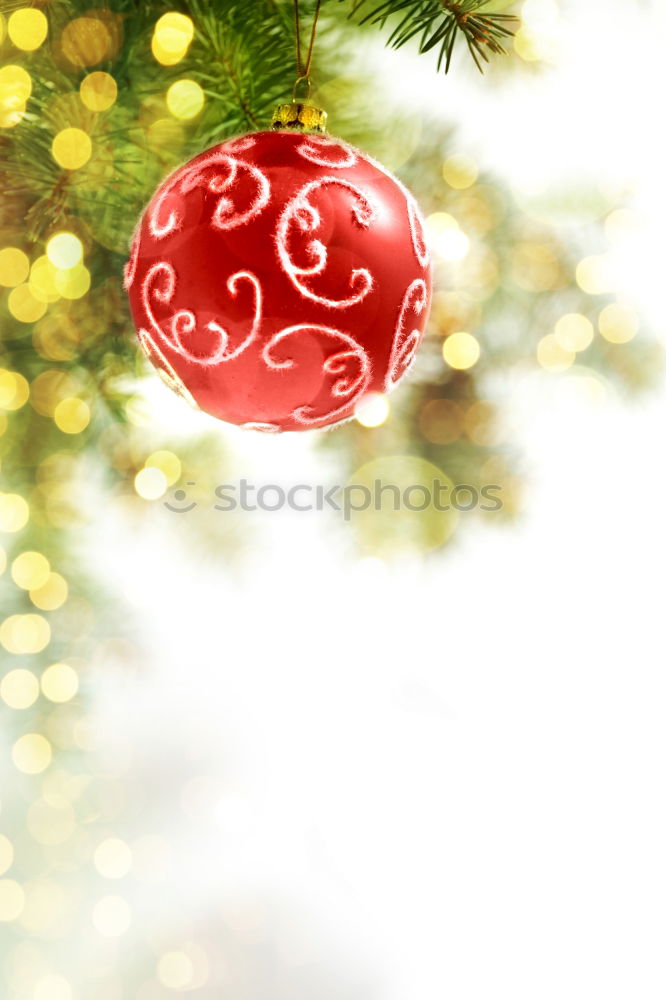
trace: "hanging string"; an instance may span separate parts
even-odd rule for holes
[[[299,5],[299,0],[294,0],[296,44],[296,53],[297,75],[293,90],[294,98],[296,95],[296,91],[300,83],[305,82],[307,88],[306,97],[309,97],[311,83],[310,77],[316,33],[322,0],[317,0],[314,14],[307,55],[305,63],[302,58],[301,35],[301,23]]]

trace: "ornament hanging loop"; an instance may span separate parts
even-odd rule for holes
[[[312,88],[311,71],[315,38],[321,4],[321,0],[317,0],[306,59],[302,59],[299,0],[294,0],[297,74],[292,90],[291,102],[279,105],[274,110],[271,127],[275,130],[304,131],[326,133],[327,114],[322,109],[315,107],[309,103]]]
[[[299,75],[295,81],[292,90],[292,101],[295,103],[302,102],[306,102],[309,100],[312,88],[312,82],[310,77],[308,76]]]
[[[296,61],[298,77],[297,81],[301,78],[309,78],[312,64],[314,46],[317,28],[321,5],[321,0],[317,0],[314,14],[306,60],[303,61],[301,49],[301,41],[300,18],[299,0],[294,0],[295,27],[296,39]]]

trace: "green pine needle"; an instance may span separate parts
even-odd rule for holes
[[[443,63],[448,73],[455,44],[459,35],[463,36],[478,69],[483,73],[483,63],[489,62],[490,55],[506,53],[502,41],[514,33],[509,23],[516,20],[513,15],[496,13],[487,10],[487,0],[383,0],[360,18],[359,24],[378,24],[383,28],[389,19],[399,18],[392,28],[386,43],[395,50],[419,35],[419,53],[425,53],[439,47],[437,66],[439,71]],[[353,0],[350,18],[370,4],[373,0]]]

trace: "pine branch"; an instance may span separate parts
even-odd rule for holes
[[[489,62],[489,54],[505,54],[502,40],[513,35],[513,29],[507,25],[516,19],[513,15],[494,13],[487,10],[487,0],[384,0],[363,16],[359,23],[379,24],[383,28],[389,19],[395,16],[400,18],[388,37],[387,44],[396,50],[420,34],[419,53],[426,53],[439,46],[437,70],[445,63],[445,73],[449,70],[455,44],[459,34],[464,38],[477,68],[483,73],[483,62]],[[371,0],[352,0],[351,18]]]
[[[285,5],[274,0],[254,0],[251,6],[243,0],[224,0],[213,9],[201,0],[186,0],[182,8],[193,17],[197,26],[197,37],[187,62],[192,76],[199,81],[222,115],[204,131],[206,141],[218,140],[235,132],[266,127],[269,121],[272,108],[288,92],[293,74],[293,44]]]

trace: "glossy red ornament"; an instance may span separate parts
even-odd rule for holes
[[[431,292],[430,260],[419,209],[410,193],[378,164],[341,140],[280,130],[249,135],[220,144],[182,166],[160,186],[138,225],[126,271],[126,284],[141,346],[166,382],[191,403],[225,421],[266,431],[318,429],[350,418],[365,394],[388,392],[407,371],[418,348],[427,319]]]

